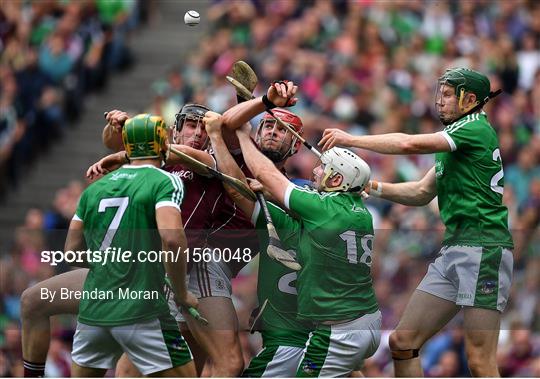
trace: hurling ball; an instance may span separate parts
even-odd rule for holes
[[[189,10],[191,11],[186,12],[184,16],[184,21],[186,25],[191,26],[196,26],[200,21],[200,16],[198,12],[193,10]]]

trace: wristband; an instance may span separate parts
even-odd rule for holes
[[[266,94],[262,96],[262,101],[266,108],[267,109],[272,109],[277,107],[276,105],[269,100]]]
[[[371,181],[370,182],[370,190],[369,194],[375,197],[380,197],[382,196],[382,192],[383,184],[380,182],[373,180]]]

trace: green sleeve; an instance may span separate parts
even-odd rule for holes
[[[455,123],[445,128],[443,135],[447,140],[451,147],[452,151],[461,150],[468,150],[473,149],[483,144],[482,136],[484,129],[482,124],[476,119],[478,114],[473,114],[461,121]]]
[[[288,214],[282,209],[271,202],[267,202],[270,215],[279,237],[285,248],[290,249],[296,249],[298,245],[298,240],[300,229],[300,222]],[[252,222],[258,230],[266,230],[266,220],[263,211],[258,202],[256,202],[252,217]]]
[[[328,209],[328,205],[327,200],[338,194],[335,192],[319,192],[315,190],[299,187],[291,183],[286,191],[284,202],[286,208],[290,210],[294,214],[298,215],[300,219],[307,221],[314,221],[320,218],[321,214],[327,213]]]
[[[81,195],[81,196],[79,200],[75,214],[73,218],[73,219],[81,221],[84,221],[86,214],[86,209],[87,197],[88,189],[86,189]]]
[[[180,210],[184,195],[184,189],[182,181],[174,175],[166,173],[167,176],[168,177],[159,182],[158,189],[156,193],[155,203],[156,209],[163,206],[172,206]]]

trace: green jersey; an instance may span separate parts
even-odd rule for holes
[[[508,230],[508,211],[502,202],[504,183],[504,173],[496,131],[490,125],[484,112],[466,116],[446,127],[442,133],[451,147],[451,152],[436,153],[436,183],[439,207],[442,220],[446,227],[444,245],[493,246],[513,248],[512,238]]]
[[[82,323],[99,326],[115,326],[135,323],[168,314],[169,310],[164,292],[164,284],[165,270],[161,261],[152,257],[150,252],[159,252],[162,248],[156,221],[156,209],[163,206],[172,206],[179,210],[183,197],[183,183],[176,177],[150,165],[141,166],[125,166],[89,186],[82,194],[74,219],[82,220],[84,228],[84,235],[88,249],[101,255],[101,259],[97,260],[93,258],[89,264],[90,270],[84,284],[79,311],[79,319]]]
[[[287,249],[296,249],[298,261],[302,267],[298,274],[296,285],[298,293],[298,319],[316,321],[335,321],[355,318],[360,315],[376,312],[378,307],[372,284],[371,271],[373,235],[372,217],[363,204],[360,194],[339,192],[331,193],[323,193],[294,186],[291,182],[286,193],[285,204],[294,217],[274,207],[269,208],[280,238],[285,242]]]
[[[257,231],[261,248],[261,254],[259,254],[259,263],[257,293],[259,305],[264,307],[261,317],[261,332],[263,340],[263,346],[285,346],[304,347],[308,339],[311,328],[308,323],[297,320],[297,290],[296,286],[297,272],[288,268],[272,259],[266,253],[268,242],[268,233],[266,227],[266,222],[263,214],[257,206],[255,213],[259,217],[254,221]],[[278,230],[282,243],[289,249],[296,249],[296,229],[290,230],[282,229]],[[267,203],[273,218],[287,219],[287,216],[283,210],[271,203]]]

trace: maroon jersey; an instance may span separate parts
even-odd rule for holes
[[[184,198],[181,207],[181,211],[182,219],[188,242],[189,249],[198,248],[204,248],[206,245],[206,241],[208,233],[212,227],[212,207],[222,192],[221,182],[213,178],[208,178],[197,174],[181,165],[166,165],[164,170],[173,174],[180,178],[184,185]]]
[[[222,252],[226,247],[232,251],[248,249],[253,258],[259,251],[259,245],[257,235],[250,220],[250,216],[244,214],[228,196],[220,180],[215,178],[208,178],[197,174],[181,165],[164,166],[165,170],[177,176],[183,181],[185,190],[184,197],[181,207],[182,219],[188,243],[189,249],[206,247],[219,248]],[[234,277],[247,263],[242,259],[227,262]],[[247,177],[252,176],[244,162],[242,154],[233,156]]]
[[[260,249],[257,235],[250,219],[251,215],[244,214],[229,197],[220,182],[219,186],[222,190],[222,194],[217,198],[212,210],[212,224],[210,233],[208,239],[209,246],[221,249],[229,248],[233,251],[237,250],[244,251],[244,249],[249,249],[252,258],[258,253]],[[228,265],[232,272],[233,278],[248,262],[241,260],[232,260]],[[236,162],[247,177],[253,177],[244,161],[241,154],[233,155]]]

